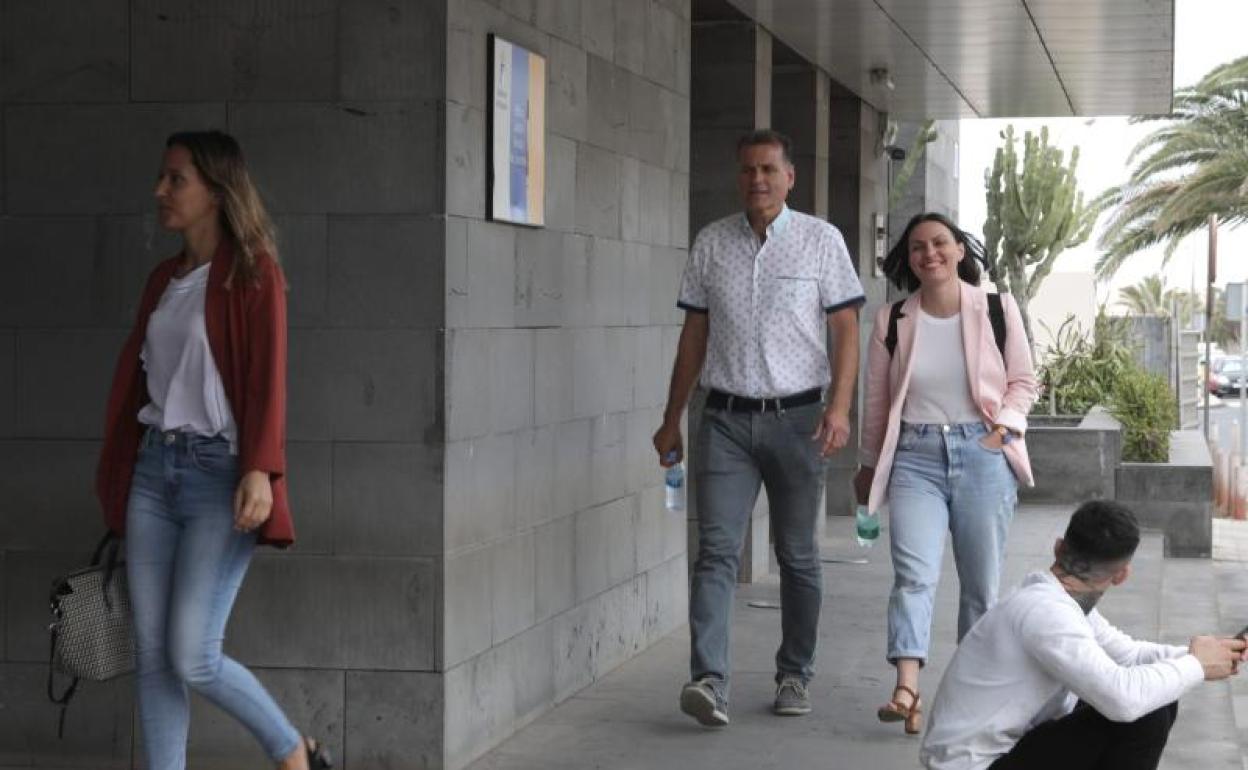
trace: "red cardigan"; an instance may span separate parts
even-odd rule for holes
[[[283,547],[293,544],[294,535],[285,482],[285,418],[287,347],[285,281],[280,268],[274,259],[263,255],[257,261],[257,283],[236,279],[231,289],[224,286],[234,261],[233,249],[223,241],[211,263],[205,299],[206,336],[239,432],[240,472],[267,471],[272,482],[273,502],[270,518],[258,529],[259,543]],[[149,398],[140,356],[148,322],[176,269],[180,256],[161,262],[150,275],[140,303],[136,324],[122,350],[108,398],[104,439],[96,477],[96,490],[109,529],[123,534],[129,494],[139,443],[144,429],[136,417]]]

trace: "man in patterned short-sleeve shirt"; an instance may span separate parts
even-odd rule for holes
[[[738,185],[745,211],[711,223],[696,236],[684,274],[678,305],[686,311],[662,426],[653,438],[662,466],[684,459],[680,420],[698,377],[709,392],[697,435],[694,472],[697,482],[698,549],[690,593],[691,681],[681,690],[680,708],[706,726],[727,725],[730,617],[740,553],[760,485],[767,489],[781,581],[783,639],[776,656],[775,714],[797,715],[811,712],[807,684],[811,680],[822,596],[821,571],[815,534],[826,457],[845,446],[850,432],[849,413],[858,366],[857,311],[865,296],[841,233],[826,221],[788,209],[784,202],[794,182],[790,141],[780,133],[764,129],[744,136],[738,146]],[[829,329],[835,340],[831,362],[826,342]]]

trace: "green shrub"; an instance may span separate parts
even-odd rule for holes
[[[1082,415],[1098,404],[1106,405],[1123,426],[1123,460],[1133,462],[1164,462],[1168,460],[1170,433],[1177,423],[1177,408],[1174,395],[1166,379],[1146,372],[1134,358],[1125,325],[1106,315],[1102,307],[1090,334],[1071,316],[1061,325],[1044,353],[1038,373],[1042,394],[1032,413]]]
[[[1089,334],[1073,316],[1068,317],[1053,336],[1053,340],[1042,355],[1043,363],[1037,371],[1042,393],[1032,412],[1042,414],[1083,415],[1094,406],[1107,403],[1116,381],[1136,364],[1123,326],[1105,314],[1102,307]]]
[[[1173,391],[1165,379],[1145,371],[1137,365],[1133,365],[1115,380],[1108,404],[1110,411],[1123,426],[1123,460],[1130,462],[1166,462],[1169,458],[1170,432],[1176,426],[1177,410]]]

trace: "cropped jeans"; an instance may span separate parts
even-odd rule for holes
[[[226,440],[149,429],[140,446],[127,512],[126,560],[134,623],[139,711],[148,770],[182,770],[186,764],[186,746],[190,721],[188,686],[244,724],[275,762],[291,754],[302,740],[273,698],[247,669],[221,653],[224,629],[256,543],[256,534],[234,531],[232,501],[239,479],[238,463]]]
[[[1009,526],[1017,504],[1017,482],[1002,451],[985,447],[980,442],[990,433],[982,423],[945,424],[902,424],[889,481],[890,538],[895,577],[887,612],[888,635],[887,656],[891,663],[902,657],[927,661],[929,647],[934,595],[940,577],[946,532],[950,532],[960,587],[958,641],[996,601]]]

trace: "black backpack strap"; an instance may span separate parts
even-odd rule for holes
[[[995,341],[998,349],[1004,359],[1006,336],[1006,329],[1002,299],[999,293],[987,293],[988,313]]]
[[[905,300],[898,300],[891,305],[890,309],[886,337],[884,343],[891,359],[893,355],[897,344],[897,330],[898,320],[902,315],[902,305]]]

